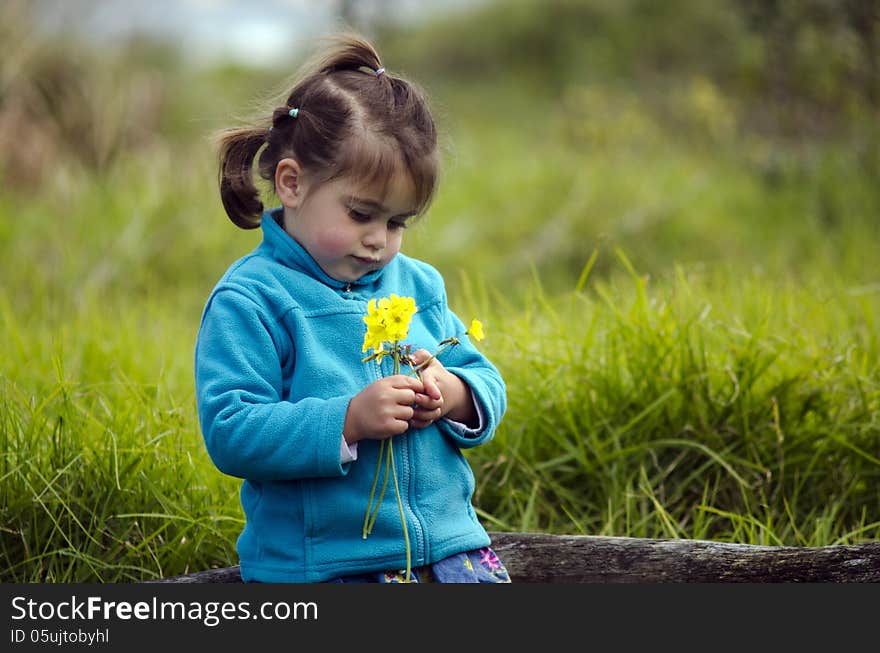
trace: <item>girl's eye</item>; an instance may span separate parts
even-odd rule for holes
[[[349,214],[352,219],[358,222],[368,222],[372,217],[368,214],[363,213],[352,208],[349,209]]]
[[[394,221],[389,221],[388,225],[391,230],[400,230],[405,229],[408,225],[404,222]]]

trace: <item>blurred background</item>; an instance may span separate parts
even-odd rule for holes
[[[348,27],[373,39],[388,70],[416,81],[428,91],[441,133],[444,169],[436,200],[426,217],[407,232],[403,251],[433,263],[446,277],[454,309],[483,316],[491,335],[484,344],[507,378],[512,408],[495,447],[474,453],[480,514],[491,528],[649,536],[670,535],[771,543],[830,543],[875,536],[880,528],[880,346],[876,318],[880,299],[880,0],[331,0],[156,0],[138,3],[104,0],[5,0],[0,7],[0,464],[0,546],[6,579],[135,579],[230,562],[240,522],[236,481],[218,475],[202,449],[193,405],[192,352],[203,302],[227,265],[256,246],[261,234],[239,231],[226,217],[219,200],[213,132],[264,112],[323,35]],[[554,313],[574,292],[574,313]]]
[[[569,0],[492,2],[372,0],[342,2],[165,0],[131,4],[97,0],[11,2],[2,8],[2,86],[0,98],[0,170],[6,215],[25,212],[28,219],[4,220],[2,247],[13,249],[6,289],[25,301],[39,289],[50,296],[76,279],[76,292],[149,289],[173,279],[177,288],[215,278],[231,254],[249,249],[254,240],[225,225],[215,189],[211,132],[250,114],[269,91],[280,90],[321,35],[349,26],[374,39],[389,68],[422,83],[432,97],[444,141],[445,173],[435,209],[407,245],[412,253],[431,259],[449,276],[468,269],[494,283],[527,277],[533,264],[549,284],[571,286],[593,249],[621,246],[647,271],[658,275],[674,261],[690,264],[734,262],[787,272],[826,263],[859,281],[872,282],[878,201],[878,3],[870,0],[724,1]],[[16,274],[32,240],[52,262],[28,275]],[[191,230],[211,225],[195,240]]]

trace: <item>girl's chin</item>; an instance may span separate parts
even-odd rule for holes
[[[355,256],[349,256],[345,261],[340,263],[332,269],[328,269],[323,266],[321,266],[326,274],[336,280],[345,283],[352,283],[357,281],[362,277],[383,267],[383,263],[374,259],[368,259]]]

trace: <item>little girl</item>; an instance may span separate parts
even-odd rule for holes
[[[371,581],[510,582],[471,503],[475,477],[461,451],[490,441],[506,408],[506,388],[495,366],[468,341],[463,323],[450,311],[442,277],[432,266],[399,253],[404,229],[427,209],[436,187],[438,159],[435,125],[421,91],[384,69],[372,45],[355,36],[342,36],[294,87],[286,101],[258,126],[226,130],[220,137],[220,198],[231,221],[242,229],[262,228],[263,241],[253,252],[232,264],[213,290],[204,308],[195,351],[195,377],[200,424],[209,455],[220,471],[243,479],[240,498],[247,522],[237,542],[242,580],[265,582]],[[414,298],[417,309],[405,343],[413,346],[412,364],[425,364],[420,375],[392,374],[390,357],[363,363],[364,319],[369,301],[393,294]],[[391,438],[403,515],[396,499],[383,500],[368,538],[362,532],[382,440]],[[264,212],[251,171],[255,157],[260,176],[270,182],[281,206]],[[459,336],[460,344],[431,359],[442,340]],[[409,548],[412,576],[403,573]]]

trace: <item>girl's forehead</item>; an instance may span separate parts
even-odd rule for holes
[[[403,172],[396,172],[389,176],[375,179],[368,179],[342,178],[341,190],[351,198],[363,201],[397,213],[404,213],[415,212],[417,207],[417,201],[415,185],[410,175]]]

